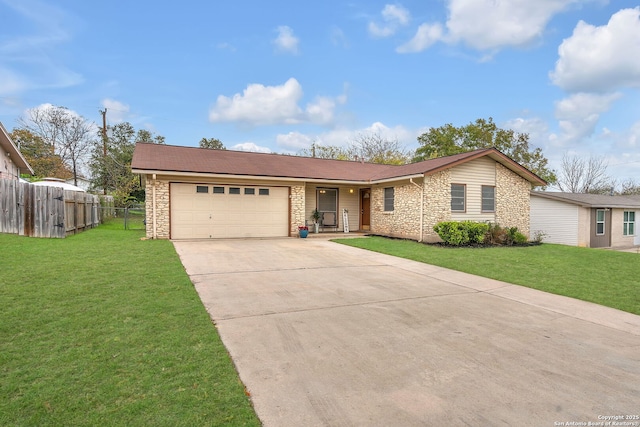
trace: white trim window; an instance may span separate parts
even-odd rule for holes
[[[606,217],[604,209],[597,209],[596,212],[596,235],[604,235],[605,233],[605,217]]]
[[[483,185],[481,188],[481,208],[482,212],[495,212],[495,186],[487,186]]]
[[[395,194],[394,187],[386,187],[388,188],[384,188],[384,211],[387,212],[393,212],[394,210],[394,202]]]
[[[466,212],[466,184],[451,184],[451,211],[456,212]]]
[[[623,211],[623,236],[635,236],[635,211]]]

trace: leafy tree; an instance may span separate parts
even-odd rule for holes
[[[59,155],[54,154],[52,145],[48,144],[39,136],[26,129],[14,129],[10,134],[11,139],[17,144],[21,152],[33,169],[35,178],[56,177],[56,178],[67,179],[73,176],[72,172],[65,164]]]
[[[144,190],[138,177],[131,172],[131,165],[135,144],[139,142],[164,143],[164,137],[153,134],[146,130],[135,130],[129,122],[122,122],[107,128],[107,137],[95,143],[93,148],[90,165],[90,169],[92,173],[92,187],[97,188],[102,188],[104,192],[113,195],[116,206],[125,206],[131,202],[144,200]]]
[[[480,119],[461,127],[455,127],[451,124],[447,124],[438,128],[430,128],[428,132],[424,133],[417,138],[421,146],[417,149],[413,158],[414,162],[471,151],[477,149],[494,147],[539,176],[549,183],[555,183],[557,179],[554,171],[548,168],[548,160],[543,154],[540,148],[530,149],[529,144],[529,135],[525,133],[518,133],[512,130],[498,128],[491,117],[487,120]]]
[[[215,149],[222,150],[226,150],[226,148],[223,143],[219,139],[215,138],[202,138],[199,143],[200,148]]]
[[[94,133],[95,125],[76,113],[64,107],[48,105],[44,105],[27,111],[25,116],[20,118],[18,122],[22,128],[39,137],[53,154],[59,156],[67,167],[71,170],[75,185],[80,174],[80,169],[90,151]]]

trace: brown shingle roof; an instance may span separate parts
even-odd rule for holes
[[[532,191],[532,195],[554,200],[557,200],[585,207],[631,208],[636,209],[640,208],[640,198],[637,196],[624,196],[614,195],[614,196],[598,194],[573,193],[561,192],[544,192]]]
[[[201,173],[227,175],[255,176],[362,182],[367,182],[406,177],[431,173],[487,155],[500,162],[536,185],[545,185],[544,181],[497,150],[490,148],[404,165],[385,165],[352,161],[333,160],[275,154],[271,154],[224,150],[217,150],[159,144],[137,143],[132,162],[132,169],[138,173],[145,173],[149,171],[166,172]]]

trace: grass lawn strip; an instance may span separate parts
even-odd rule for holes
[[[0,384],[0,426],[70,425],[79,426],[168,426],[223,425],[256,426],[260,425],[228,354],[187,276],[171,243],[165,240],[141,241],[142,232],[102,227],[63,239],[39,239],[0,234],[3,253],[0,259],[0,366],[2,377]]]
[[[584,300],[640,315],[640,258],[638,254],[551,244],[523,247],[449,248],[422,244],[414,241],[391,239],[380,237],[344,239],[333,240],[339,243],[413,260],[557,294]]]

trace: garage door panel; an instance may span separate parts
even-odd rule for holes
[[[288,236],[288,226],[289,192],[287,187],[246,187],[230,185],[207,184],[205,193],[205,184],[193,184],[171,183],[171,237],[175,239],[194,238],[274,237]],[[239,190],[240,194],[230,194],[230,186]],[[202,192],[198,193],[195,188],[199,185]],[[213,193],[214,186],[221,192]],[[260,195],[260,188],[263,193],[268,192],[268,195]]]

